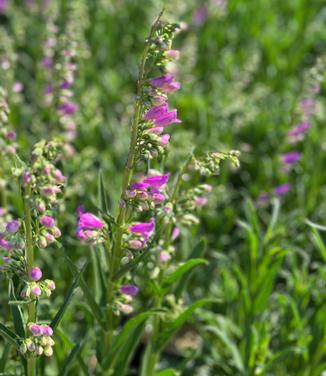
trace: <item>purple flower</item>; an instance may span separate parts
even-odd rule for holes
[[[55,224],[55,219],[53,217],[49,216],[48,216],[44,215],[46,216],[42,216],[40,220],[40,223],[44,226],[48,228],[52,228]]]
[[[53,64],[53,60],[52,57],[48,56],[45,56],[42,61],[43,66],[48,69],[52,68]]]
[[[29,327],[29,328],[31,332],[34,336],[38,336],[37,337],[42,335],[42,327],[40,325],[34,324]]]
[[[147,190],[145,189],[149,188],[150,185],[146,183],[142,182],[138,183],[136,183],[132,185],[131,184],[131,189],[142,190]]]
[[[174,123],[181,123],[181,120],[177,118],[177,110],[175,109],[171,111],[164,114],[159,117],[155,118],[154,121],[155,127],[165,127],[170,125]]]
[[[269,199],[269,194],[267,192],[263,192],[258,196],[257,203],[260,205],[264,205],[268,203],[270,198]]]
[[[295,152],[289,152],[285,154],[283,154],[282,158],[282,162],[287,165],[292,165],[299,161],[301,157],[301,154],[299,152],[293,151]]]
[[[208,13],[206,5],[200,5],[196,10],[193,15],[193,22],[194,24],[199,26],[203,24],[206,21]]]
[[[18,220],[15,220],[8,222],[6,226],[6,231],[10,233],[16,233],[19,229],[20,228],[20,224]]]
[[[78,227],[80,229],[100,229],[104,227],[105,225],[105,223],[100,219],[93,214],[91,213],[86,213],[88,212],[84,213],[81,213],[79,218]]]
[[[0,14],[2,14],[6,12],[8,5],[8,0],[0,0]]]
[[[30,270],[29,275],[30,279],[34,281],[37,281],[41,279],[42,277],[42,273],[41,269],[37,267],[34,267]]]
[[[308,117],[314,114],[316,106],[316,101],[308,98],[309,99],[303,99],[301,103],[300,104],[301,109],[304,115]]]
[[[207,204],[208,200],[206,197],[198,197],[195,201],[195,206],[197,207],[201,207]]]
[[[169,73],[165,75],[151,80],[150,81],[151,85],[155,87],[160,89],[162,91],[167,93],[170,92],[174,92],[180,89],[181,85],[179,82],[175,81],[174,82],[174,78],[172,74]]]
[[[293,128],[288,132],[288,137],[290,142],[294,142],[302,139],[304,135],[310,127],[310,124],[307,122],[303,122]]]
[[[157,175],[149,177],[145,179],[144,179],[142,183],[144,184],[144,183],[151,187],[156,188],[160,188],[164,185],[169,181],[170,174],[168,172],[167,174],[161,175]]]
[[[145,240],[146,241],[147,241],[154,231],[155,227],[155,219],[153,218],[151,218],[150,222],[146,222],[138,223],[134,225],[129,227],[129,231],[143,236]]]
[[[78,107],[75,103],[67,101],[66,101],[59,106],[59,110],[62,114],[67,115],[71,115],[75,113],[78,109]]]
[[[42,333],[43,335],[49,337],[53,335],[53,329],[48,325],[44,325],[41,327]]]
[[[13,246],[10,242],[0,237],[0,248],[2,248],[6,250],[7,251],[12,251],[14,247]]]
[[[161,104],[161,105],[153,107],[149,110],[146,113],[144,117],[147,120],[152,120],[157,118],[167,113],[168,111],[168,104],[166,103]]]
[[[135,285],[128,284],[126,285],[122,285],[120,288],[120,292],[125,295],[134,296],[139,292],[139,288]]]
[[[277,187],[276,187],[274,191],[277,196],[283,196],[287,194],[290,190],[290,185],[287,183],[281,185]]]
[[[12,141],[16,139],[17,135],[15,131],[8,131],[5,136],[7,140],[11,140]]]
[[[20,82],[18,81],[14,83],[12,89],[14,93],[18,93],[22,91],[23,89],[23,84]]]

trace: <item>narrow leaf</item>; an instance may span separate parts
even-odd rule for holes
[[[80,281],[82,274],[86,267],[87,263],[85,263],[85,264],[78,273],[75,277],[73,282],[66,295],[63,303],[51,323],[51,326],[53,330],[57,327],[61,320],[66,310],[71,302],[73,295],[80,282]]]
[[[19,346],[19,342],[20,338],[10,329],[5,326],[4,324],[0,323],[0,333],[5,339],[13,345],[18,348]]]
[[[171,273],[165,278],[163,282],[163,286],[166,287],[171,285],[177,281],[186,273],[191,269],[196,266],[199,265],[207,264],[207,261],[204,259],[191,259],[180,265]]]

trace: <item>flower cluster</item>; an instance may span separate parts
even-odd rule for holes
[[[62,192],[66,178],[59,169],[55,165],[60,155],[61,148],[61,144],[56,141],[45,142],[41,141],[34,146],[31,163],[28,167],[23,167],[15,169],[15,174],[21,176],[23,187],[28,194],[28,198],[33,209],[34,218],[38,224],[37,238],[38,244],[40,248],[45,248],[61,236],[61,231],[56,225],[54,214],[55,209],[59,203],[59,198]]]
[[[28,274],[29,279],[26,283],[25,288],[21,291],[21,296],[26,299],[38,299],[42,297],[49,298],[55,289],[55,284],[53,280],[46,279],[43,281],[41,281],[42,276],[42,272],[40,268],[33,266]]]
[[[59,122],[63,131],[61,134],[64,144],[63,149],[65,156],[71,156],[74,152],[71,142],[75,139],[76,133],[76,125],[73,116],[77,110],[77,104],[72,100],[73,94],[72,88],[75,80],[75,73],[77,69],[77,65],[75,60],[76,52],[76,43],[73,37],[68,33],[58,38],[58,28],[54,21],[51,9],[49,9],[49,16],[47,20],[47,38],[43,45],[44,55],[42,62],[45,78],[45,105],[49,107],[57,107],[56,118],[51,120]]]
[[[20,352],[23,354],[30,354],[35,356],[39,356],[44,355],[47,357],[51,357],[53,354],[53,347],[55,343],[52,338],[53,332],[52,328],[48,325],[43,324],[29,323],[28,325],[28,329],[30,333],[29,337],[25,338],[20,347]]]
[[[120,296],[117,302],[117,306],[118,312],[120,312],[126,314],[131,314],[134,310],[134,309],[131,303],[132,303],[134,296],[138,295],[139,289],[136,285],[129,284],[125,284],[125,285],[120,286],[119,290],[120,294]]]
[[[0,154],[7,154],[12,155],[16,153],[16,146],[15,142],[16,138],[16,132],[9,127],[9,123],[8,119],[9,115],[9,108],[4,90],[0,86]]]
[[[155,174],[142,178],[139,182],[132,184],[126,193],[126,200],[130,200],[135,207],[136,204],[140,211],[147,210],[155,208],[155,205],[162,204],[167,199],[165,191],[166,189],[166,184],[168,183],[170,175],[168,172],[167,174],[161,175]]]
[[[155,219],[151,218],[149,222],[142,222],[136,223],[132,225],[128,228],[129,235],[126,239],[130,248],[135,250],[144,248],[150,239],[153,234],[155,230]]]
[[[323,73],[324,64],[322,60],[318,60],[316,65],[311,70],[306,80],[301,99],[299,101],[296,112],[296,118],[298,122],[295,126],[291,128],[287,134],[286,145],[287,150],[290,146],[291,150],[281,155],[280,160],[281,158],[282,171],[288,180],[288,174],[300,161],[302,157],[302,153],[300,151],[292,149],[294,144],[298,144],[304,140],[311,126],[311,122],[313,117],[316,113],[318,105],[317,97],[320,92],[320,87],[323,80]],[[275,187],[273,194],[278,197],[286,196],[291,191],[291,185],[287,182],[283,182],[283,183]],[[258,198],[258,204],[263,205],[269,202],[269,194],[266,192],[262,192]]]

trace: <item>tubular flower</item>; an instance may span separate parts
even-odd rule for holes
[[[147,242],[153,233],[155,229],[155,219],[153,218],[151,218],[150,222],[144,222],[138,223],[129,227],[128,230],[133,233],[139,235],[141,235],[144,239],[145,242]]]

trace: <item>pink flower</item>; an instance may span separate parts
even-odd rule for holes
[[[155,127],[165,127],[175,123],[181,123],[181,120],[177,118],[177,111],[175,108],[173,111],[167,112],[159,117],[155,118],[154,121]]]
[[[168,172],[167,174],[161,175],[156,175],[145,178],[142,182],[142,183],[154,188],[160,188],[164,185],[169,181],[170,174]]]
[[[161,104],[161,105],[153,107],[149,110],[146,113],[144,117],[147,120],[152,120],[157,118],[167,113],[168,111],[168,104],[166,103]]]
[[[49,325],[45,325],[41,327],[42,333],[45,336],[49,337],[53,335],[53,330]]]
[[[40,220],[40,223],[44,226],[48,228],[52,228],[55,224],[55,219],[53,217],[49,216],[48,216],[44,215],[46,216],[42,216]]]
[[[174,92],[180,89],[181,85],[179,82],[175,81],[174,82],[174,78],[172,74],[169,73],[165,75],[151,80],[150,81],[151,85],[155,87],[160,89],[162,91],[167,93],[172,92]]]
[[[208,200],[206,197],[199,197],[195,200],[195,204],[197,207],[201,207],[207,204]]]
[[[42,335],[42,327],[40,325],[34,324],[29,327],[29,328],[31,332],[34,336],[38,336],[37,337]]]
[[[133,233],[141,235],[144,237],[145,241],[147,241],[154,231],[155,227],[155,219],[153,218],[151,218],[150,222],[146,222],[138,223],[134,225],[129,227],[129,231],[133,232]]]
[[[160,252],[159,258],[161,262],[166,262],[170,260],[171,259],[171,255],[167,252],[165,251],[161,251],[163,252]]]
[[[104,227],[105,226],[105,222],[104,222],[93,214],[91,213],[86,213],[88,212],[84,213],[81,213],[79,218],[78,227],[80,229],[99,229]]]
[[[42,292],[40,287],[37,285],[36,285],[32,287],[31,290],[32,295],[36,296],[40,296]]]
[[[31,280],[37,281],[41,279],[42,277],[42,273],[41,269],[37,267],[33,267],[29,273],[29,276]]]

